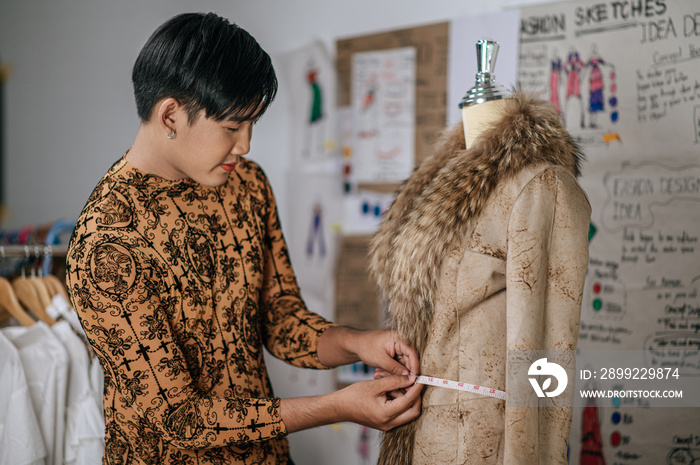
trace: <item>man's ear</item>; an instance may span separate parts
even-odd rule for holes
[[[167,135],[174,134],[174,132],[178,123],[182,123],[180,120],[186,117],[182,106],[176,98],[169,97],[160,101],[157,105],[156,122]]]

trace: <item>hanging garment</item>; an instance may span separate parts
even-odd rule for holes
[[[53,297],[51,305],[47,308],[47,312],[54,318],[60,317],[66,320],[73,328],[78,335],[87,342],[87,337],[74,310],[71,307],[69,303],[63,295],[59,294]],[[104,391],[104,374],[98,359],[91,350],[92,355],[89,362],[89,366],[88,370],[89,374],[90,390],[95,400],[102,419],[102,423],[104,423],[103,393]]]
[[[40,427],[47,453],[46,465],[59,465],[63,463],[66,400],[69,362],[68,355],[63,345],[52,332],[48,325],[40,321],[28,328],[22,327],[7,327],[2,329],[3,333],[14,345],[17,349],[22,362],[33,405]]]
[[[57,294],[52,298],[51,303],[46,310],[47,314],[55,319],[62,318],[67,321],[76,332],[87,341],[84,331],[74,310],[71,308],[69,303],[63,295]]]
[[[582,292],[588,260],[587,236],[591,211],[586,195],[576,181],[582,156],[551,103],[518,93],[505,101],[505,113],[466,150],[462,124],[449,131],[437,147],[434,156],[426,160],[402,187],[371,244],[371,269],[389,303],[389,313],[400,336],[419,351],[421,374],[507,391],[512,382],[506,372],[508,350],[575,350],[577,342]],[[507,408],[505,400],[436,387],[425,387],[420,418],[386,433],[383,440],[379,464],[565,464],[572,410],[568,408]]]
[[[92,391],[89,375],[90,364],[87,350],[80,338],[66,321],[59,321],[50,328],[63,344],[69,354],[70,364],[66,413],[66,419],[64,457],[64,465],[82,465],[97,464],[101,462],[104,449],[104,439],[105,423]]]
[[[40,428],[35,413],[21,360],[17,349],[0,330],[0,465],[42,465],[46,463],[46,450]]]

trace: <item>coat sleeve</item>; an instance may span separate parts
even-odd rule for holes
[[[506,278],[507,320],[507,345],[509,360],[520,351],[547,350],[557,354],[559,363],[568,361],[566,368],[571,369],[577,343],[583,286],[588,262],[588,246],[587,235],[590,218],[590,206],[584,193],[572,175],[562,168],[552,167],[539,172],[526,186],[515,201],[508,225]],[[514,464],[567,463],[566,455],[572,414],[571,395],[574,380],[570,376],[568,390],[550,406],[530,407],[510,405],[513,394],[526,396],[538,406],[538,400],[527,378],[527,371],[520,370],[517,377],[512,374],[512,366],[510,362],[505,386],[510,398],[505,415],[505,434],[504,463]]]
[[[264,316],[263,335],[266,347],[272,355],[295,366],[320,369],[327,368],[318,360],[317,345],[321,334],[328,328],[335,325],[317,314],[308,310],[301,297],[295,274],[292,267],[286,242],[281,229],[275,198],[263,172],[259,171],[258,178],[262,184],[267,213],[263,219],[264,223],[265,248],[264,255],[264,275],[260,301],[262,312]]]

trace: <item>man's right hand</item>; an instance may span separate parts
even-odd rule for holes
[[[345,417],[342,421],[349,421],[384,431],[388,430],[417,418],[420,414],[422,385],[415,383],[416,375],[402,376],[388,376],[378,380],[358,382],[334,393],[338,398],[337,403],[341,417]]]
[[[415,383],[415,375],[404,376],[392,375],[377,380],[357,382],[345,388],[326,395],[318,396],[282,399],[280,411],[284,423],[289,433],[326,424],[347,421],[356,423],[376,429],[386,431],[417,418],[420,414],[422,385]]]

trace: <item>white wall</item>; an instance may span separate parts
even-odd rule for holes
[[[27,224],[46,223],[60,218],[75,219],[100,176],[123,154],[132,142],[138,126],[130,79],[131,68],[140,48],[153,30],[172,15],[187,11],[214,11],[229,18],[251,32],[272,56],[301,47],[318,37],[332,47],[335,39],[408,26],[447,20],[456,16],[493,11],[517,4],[517,0],[495,0],[480,2],[448,0],[356,0],[349,2],[314,0],[281,1],[277,0],[118,0],[0,0],[0,60],[11,66],[12,74],[5,86],[5,177],[2,181],[6,202],[12,213],[3,227],[19,227]],[[278,98],[258,126],[250,156],[260,162],[269,174],[276,192],[284,192],[284,170],[288,164],[285,146],[288,136],[286,89],[282,80]],[[285,200],[280,198],[283,217],[287,214]]]
[[[0,61],[11,66],[12,74],[5,86],[5,176],[2,185],[11,215],[3,226],[14,228],[29,224],[43,224],[59,219],[76,219],[86,199],[101,176],[126,150],[132,142],[138,127],[130,80],[131,68],[141,46],[156,27],[175,14],[188,11],[214,11],[239,24],[250,32],[274,58],[320,38],[332,49],[335,39],[441,21],[471,14],[491,12],[524,3],[540,3],[544,1],[493,0],[477,2],[470,0],[356,0],[344,2],[327,0],[0,0]],[[283,222],[291,213],[283,195],[287,188],[285,171],[289,164],[286,144],[289,138],[287,87],[281,79],[279,96],[256,128],[250,157],[260,162],[268,174],[278,196]],[[292,435],[292,453],[298,463],[360,464],[357,449],[358,429],[347,424],[335,429],[327,427]],[[287,387],[273,362],[270,373],[278,395],[300,395]],[[315,389],[328,389],[332,387],[330,374]]]

